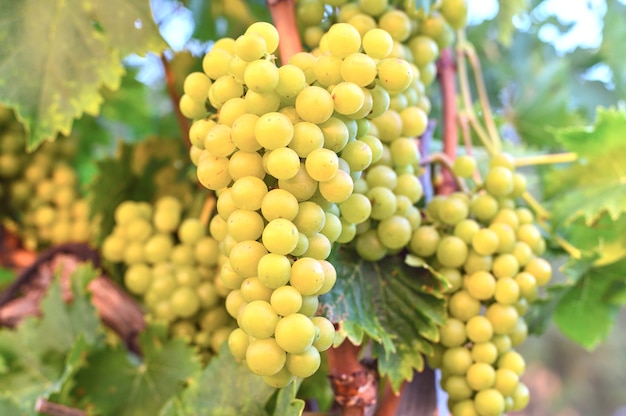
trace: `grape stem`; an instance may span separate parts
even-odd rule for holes
[[[465,150],[467,155],[473,156],[473,152],[471,140],[471,135],[469,123],[467,117],[464,115],[459,115],[459,122],[464,144]],[[478,169],[475,169],[472,178],[478,188],[483,184],[482,178]]]
[[[545,209],[528,191],[525,191],[521,197],[535,213],[538,221],[546,221],[551,217],[550,212]]]
[[[63,405],[48,401],[44,398],[41,397],[36,400],[35,406],[35,411],[39,413],[44,413],[53,416],[86,416],[86,412],[79,409],[73,408]]]
[[[447,171],[455,183],[456,187],[463,193],[469,193],[467,186],[463,180],[455,175],[454,175],[452,170],[453,162],[447,154],[439,152],[431,154],[428,158],[422,161],[421,165],[440,164],[445,168],[444,172]],[[443,194],[442,192],[438,192],[438,194]]]
[[[176,88],[175,81],[175,77],[167,59],[164,54],[161,54],[161,61],[164,69],[166,81],[166,87],[180,128],[182,137],[188,150],[192,146],[189,137],[189,121],[182,113],[179,106],[180,96]]]
[[[515,167],[530,166],[544,164],[549,164],[568,163],[575,162],[578,158],[578,154],[571,152],[566,153],[551,154],[531,156],[515,158]]]
[[[456,98],[455,73],[455,64],[450,49],[443,50],[437,63],[438,75],[442,98],[443,116],[443,150],[449,161],[456,157],[458,144],[457,115]],[[437,192],[443,194],[447,194],[455,191],[455,180],[451,169],[443,170],[443,181],[437,188]]]
[[[466,43],[464,31],[458,31],[458,37],[459,41],[457,44],[457,60],[459,87],[463,104],[461,115],[465,117],[490,155],[496,154],[498,149],[487,132],[480,123],[474,111],[470,88],[469,84],[467,64],[466,60],[464,43]]]
[[[296,19],[295,6],[295,0],[266,0],[266,4],[269,8],[272,20],[279,34],[279,43],[280,61],[282,65],[286,64],[294,54],[302,51],[302,45]]]
[[[216,199],[215,195],[211,192],[212,193],[207,194],[206,198],[205,198],[199,218],[201,224],[205,227],[208,225],[211,218],[216,205]]]

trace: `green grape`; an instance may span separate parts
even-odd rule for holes
[[[378,79],[382,86],[387,90],[391,92],[397,93],[401,92],[409,86],[413,80],[413,71],[409,63],[405,60],[394,58],[387,58],[380,60],[377,66],[378,72]]]
[[[487,342],[478,343],[474,343],[471,348],[471,355],[474,362],[483,362],[489,364],[494,364],[498,356],[498,351],[495,345],[491,342],[487,341]]]
[[[271,150],[287,146],[293,137],[294,133],[294,127],[288,117],[278,112],[269,112],[260,116],[255,125],[255,136],[258,142],[265,148]]]
[[[175,267],[174,272],[176,281],[179,286],[184,286],[195,287],[199,284],[200,276],[196,268],[188,265],[177,265],[172,262]]]
[[[465,347],[459,346],[446,349],[443,354],[442,359],[442,370],[446,372],[446,374],[453,375],[464,375],[472,364],[471,354]]]
[[[273,290],[269,288],[263,284],[259,278],[255,276],[247,278],[242,282],[240,288],[241,294],[243,298],[246,302],[251,302],[257,300],[261,300],[269,302]]]
[[[255,129],[259,116],[255,114],[246,113],[246,114],[241,115],[234,120],[230,132],[232,141],[236,147],[243,151],[250,152],[255,152],[262,147],[256,140],[255,133]]]
[[[260,116],[269,113],[277,112],[279,110],[281,98],[279,94],[274,91],[263,93],[258,93],[252,90],[248,90],[245,94],[244,98],[248,112]]]
[[[276,92],[281,96],[287,98],[295,98],[298,94],[306,85],[306,78],[304,72],[298,66],[287,64],[278,68],[278,82],[276,86]]]
[[[214,238],[210,237],[204,237],[196,242],[194,249],[194,255],[195,259],[200,265],[205,266],[212,267],[218,264],[219,255],[218,242]]]
[[[309,317],[312,317],[317,311],[319,307],[319,299],[317,294],[314,295],[302,296],[303,303],[302,306],[298,312],[299,313]],[[317,293],[319,293],[319,289],[318,291]]]
[[[326,236],[320,233],[317,233],[310,236],[307,236],[308,240],[308,247],[301,256],[311,257],[319,260],[323,260],[327,258],[330,254],[332,248],[332,244]]]
[[[437,216],[439,220],[448,225],[455,225],[466,218],[468,214],[468,207],[466,203],[458,198],[447,198],[438,205],[438,209]],[[475,236],[479,231],[473,234]]]
[[[316,294],[322,287],[324,283],[325,277],[324,269],[319,260],[308,257],[301,257],[292,264],[289,283],[303,295],[308,296]]]
[[[339,163],[337,154],[333,151],[325,148],[319,148],[311,151],[307,156],[305,162],[305,168],[310,177],[319,182],[328,181],[332,179],[337,174],[338,168],[338,163]]]
[[[406,196],[410,199],[413,204],[417,203],[423,195],[423,188],[417,176],[413,174],[409,173],[403,173],[398,176],[397,181],[397,185],[392,189],[396,195],[402,195]]]
[[[492,271],[495,277],[499,279],[507,277],[514,277],[518,273],[519,269],[519,264],[517,260],[514,255],[510,254],[500,254],[494,259],[492,267]]]
[[[450,26],[455,29],[461,29],[466,26],[467,22],[467,0],[445,0],[442,1],[440,10],[443,16]]]
[[[497,234],[498,240],[498,246],[496,250],[497,253],[508,253],[512,252],[515,246],[516,240],[515,232],[513,230],[507,223],[498,222],[490,225],[488,228]]]
[[[456,292],[449,298],[448,307],[451,316],[465,322],[477,315],[478,315],[481,307],[480,301],[473,297],[465,290],[461,290]]]
[[[356,237],[356,242],[355,247],[357,252],[361,258],[367,261],[372,261],[372,262],[381,260],[386,255],[388,251],[381,241],[376,230],[370,229],[361,234]]]
[[[453,231],[453,235],[463,240],[467,244],[471,244],[471,241],[474,235],[480,228],[479,224],[475,220],[471,219],[464,219],[456,223]]]
[[[267,51],[267,44],[264,37],[257,33],[252,32],[239,36],[235,41],[234,50],[237,57],[247,62],[251,62],[260,59]]]
[[[420,136],[425,132],[428,125],[428,118],[427,114],[422,108],[411,106],[401,110],[399,113],[402,123],[402,128],[401,132],[402,136],[411,137],[411,138]]]
[[[452,403],[451,412],[451,416],[479,416],[475,408],[473,400],[469,399],[465,399]]]
[[[130,242],[127,246],[124,253],[123,258],[124,263],[128,265],[145,262],[144,247],[142,243],[136,242]]]
[[[196,101],[191,97],[185,94],[183,94],[180,99],[179,104],[179,108],[181,112],[186,118],[193,119],[199,119],[204,117],[207,112],[204,101]],[[8,159],[3,159],[4,164],[2,165],[6,166],[6,160]],[[7,155],[2,155],[5,157]]]
[[[362,38],[367,32],[375,28],[376,28],[376,21],[372,17],[362,13],[357,13],[352,16],[348,19],[347,23],[356,28]]]
[[[359,110],[364,105],[365,99],[365,94],[360,86],[352,82],[340,82],[335,84],[331,91],[331,96],[333,100],[335,109],[336,112],[347,115],[352,114]]]
[[[454,161],[453,166],[453,170],[454,174],[460,177],[464,178],[468,178],[472,176],[476,170],[476,160],[472,156],[466,155],[462,155],[457,157]]]
[[[445,236],[440,241],[436,251],[437,260],[443,267],[457,268],[464,264],[468,255],[468,247],[460,238],[452,236]]]
[[[338,170],[335,175],[329,180],[319,183],[319,188],[320,192],[325,199],[330,202],[337,203],[343,202],[349,198],[353,191],[354,184],[350,174],[342,170]]]
[[[517,228],[516,233],[517,240],[525,243],[535,252],[542,239],[541,233],[537,227],[533,224],[522,224]]]
[[[285,316],[291,315],[297,313],[302,306],[303,301],[301,293],[295,287],[286,285],[287,286],[280,286],[273,291],[270,298],[270,303],[271,305],[278,315]]]
[[[200,301],[194,289],[188,286],[182,286],[176,288],[171,295],[170,300],[172,311],[177,317],[187,318],[196,314],[200,306]]]
[[[262,234],[262,242],[269,252],[284,255],[289,254],[297,245],[299,236],[297,227],[290,221],[282,218],[278,218],[270,221],[264,228]]]
[[[377,186],[383,186],[388,188],[393,189],[397,186],[398,182],[398,176],[394,170],[388,166],[384,165],[377,165],[373,166],[368,170],[365,178],[367,183],[370,188]]]
[[[294,124],[294,136],[288,147],[292,149],[302,158],[306,158],[312,151],[323,147],[324,143],[324,136],[320,127],[313,123],[303,121]]]
[[[244,95],[244,86],[234,76],[230,75],[224,75],[216,79],[210,87],[208,96],[210,104],[217,109],[221,109],[224,104],[231,99],[241,97]]]
[[[136,295],[144,295],[148,290],[152,282],[152,271],[150,267],[142,263],[138,263],[130,266],[126,271],[124,275],[124,283],[127,289],[132,293]]]
[[[497,212],[496,216],[491,220],[491,224],[500,223],[504,223],[509,225],[515,232],[519,226],[519,220],[514,210],[509,208],[503,208]]]
[[[213,283],[211,282],[201,282],[196,288],[196,292],[200,301],[201,308],[212,308],[217,306],[219,302],[219,295]]]
[[[510,196],[514,198],[522,196],[527,189],[527,180],[522,174],[515,172],[513,175],[513,189]]]
[[[442,378],[441,384],[443,389],[448,393],[448,398],[450,402],[455,402],[468,399],[473,395],[473,391],[468,385],[465,377],[461,375],[450,375],[445,378]]]
[[[466,342],[467,338],[465,328],[465,323],[457,319],[453,318],[448,318],[445,324],[439,328],[440,344],[444,346],[449,348],[461,346]]]
[[[250,277],[257,275],[258,264],[260,260],[267,252],[267,250],[261,242],[250,240],[246,240],[235,244],[230,251],[229,257],[233,271],[243,278]]]
[[[247,365],[252,372],[258,375],[267,376],[271,376],[279,372],[286,363],[287,355],[283,349],[279,346],[274,338],[269,338],[265,339],[256,339],[250,342],[246,351],[245,359]]]
[[[431,226],[421,226],[413,231],[409,245],[409,248],[412,252],[421,257],[429,257],[435,254],[440,243],[441,238],[435,227]]]
[[[207,332],[213,332],[227,325],[231,322],[231,318],[226,310],[222,308],[216,308],[211,310],[207,311],[201,315],[198,321],[199,324],[202,329]]]
[[[503,396],[497,389],[489,388],[477,392],[474,398],[474,405],[479,415],[484,416],[499,416],[504,412],[505,406],[505,401]]]
[[[371,203],[371,212],[370,217],[373,219],[382,220],[391,217],[396,212],[397,206],[397,200],[393,191],[386,187],[382,186],[376,186],[369,189],[366,194],[367,197]]]
[[[528,335],[528,327],[525,320],[522,316],[524,315],[525,311],[520,312],[519,307],[518,309],[516,303],[516,308],[520,317],[517,322],[516,326],[510,334],[511,342],[513,347],[521,345],[526,339]]]
[[[218,190],[227,186],[232,180],[228,172],[229,159],[223,157],[219,157],[208,154],[206,156],[200,159],[197,168],[197,177],[200,183],[205,187],[211,190]]]
[[[466,377],[468,384],[473,390],[480,391],[490,388],[494,385],[496,377],[496,372],[493,367],[489,364],[485,363],[474,363],[468,368],[467,372]]]
[[[521,272],[515,276],[515,280],[518,285],[520,291],[520,295],[524,298],[530,301],[534,301],[538,296],[537,281],[534,275],[530,273],[526,272]]]
[[[218,121],[220,125],[231,127],[235,120],[242,115],[248,113],[246,104],[244,99],[240,97],[235,97],[227,100],[221,107],[218,116]],[[231,144],[232,142],[232,137],[233,136],[229,137]],[[232,133],[229,131],[230,135]]]
[[[232,185],[230,195],[235,206],[240,209],[245,209],[255,211],[260,209],[263,199],[268,192],[268,188],[262,179],[252,176],[247,176],[237,179]]]
[[[488,194],[480,194],[471,201],[470,208],[471,214],[475,216],[477,220],[483,222],[487,222],[494,218],[498,212],[498,204],[496,199],[492,196]]]
[[[303,353],[312,346],[316,333],[315,326],[311,320],[306,316],[301,314],[296,313],[284,317],[279,320],[276,326],[275,333],[275,338],[278,345],[288,353],[293,354],[299,354]]]
[[[357,52],[345,57],[341,63],[340,68],[341,76],[344,81],[355,84],[361,87],[365,87],[371,84],[375,79],[377,75],[377,67],[375,59],[363,53]],[[341,113],[345,115],[350,113]],[[359,109],[355,109],[354,113]]]
[[[401,137],[392,141],[389,147],[394,165],[399,166],[412,165],[420,161],[416,143],[414,139],[406,137]]]
[[[490,229],[481,229],[476,232],[472,238],[472,247],[478,254],[486,256],[490,255],[496,252],[499,244],[498,234]]]
[[[402,119],[397,111],[390,109],[372,120],[373,125],[378,129],[378,138],[384,143],[388,145],[394,140],[400,137],[402,130]],[[387,164],[391,166],[391,163]]]
[[[372,206],[369,198],[364,195],[356,193],[355,192],[339,205],[342,218],[353,224],[358,224],[363,222],[371,216]]]
[[[485,189],[491,194],[495,196],[508,196],[513,190],[513,175],[511,171],[505,167],[501,166],[495,166],[490,169],[485,178]]]
[[[194,264],[195,260],[193,249],[190,245],[179,244],[174,246],[170,254],[170,259],[172,263],[176,266],[190,266]]]
[[[305,201],[300,203],[297,215],[293,220],[294,225],[296,226],[299,232],[309,236],[313,235],[321,231],[325,223],[326,217],[324,210],[317,203],[310,201]]]
[[[396,9],[390,9],[380,16],[378,24],[380,28],[388,32],[395,41],[402,42],[406,41],[411,34],[413,28],[411,20],[407,14],[404,11]]]
[[[240,150],[235,152],[229,157],[228,172],[232,179],[236,181],[238,179],[247,176],[254,176],[260,179],[264,178],[266,174],[263,164],[263,158],[259,153]],[[299,159],[298,164],[299,166]]]
[[[266,171],[275,178],[284,180],[292,178],[297,174],[300,167],[300,159],[297,153],[293,150],[286,147],[275,149],[265,153],[266,159]]]
[[[494,298],[498,303],[508,305],[513,304],[519,300],[520,294],[520,288],[518,284],[514,278],[510,277],[504,277],[499,279],[496,283]]]
[[[101,248],[102,256],[106,259],[113,262],[122,262],[126,248],[126,243],[124,239],[120,237],[113,235],[109,235],[104,240]]]
[[[543,286],[547,284],[550,280],[552,275],[552,268],[549,262],[542,258],[536,257],[527,262],[529,263],[524,266],[524,271],[534,276],[536,280],[536,284],[539,286]]]
[[[516,411],[524,409],[528,405],[529,399],[529,391],[527,387],[524,383],[520,382],[517,386],[512,396],[513,400],[513,405],[511,409],[512,411]]]
[[[336,334],[334,326],[328,319],[323,317],[318,316],[310,319],[316,329],[316,335],[313,343],[313,347],[320,351],[324,351],[331,347],[334,341],[335,335]]]
[[[342,81],[340,70],[342,59],[339,57],[328,53],[318,56],[314,64],[313,69],[318,82],[323,85],[329,87],[341,83]]]
[[[411,239],[412,231],[409,221],[403,217],[394,215],[380,221],[377,227],[377,234],[382,244],[388,249],[393,250],[402,248],[408,244]]]
[[[292,178],[284,180],[280,179],[278,182],[278,187],[292,194],[299,202],[309,200],[315,193],[318,189],[319,183],[309,176],[303,163],[301,163],[298,173]]]
[[[342,224],[340,218],[336,215],[332,213],[326,212],[324,214],[325,216],[324,225],[319,232],[326,236],[331,243],[334,243],[339,237],[342,231]]]
[[[279,43],[279,35],[278,31],[272,24],[265,22],[253,22],[246,30],[245,34],[255,33],[260,35],[265,40],[266,46],[266,51],[271,54],[275,52],[278,47]]]
[[[387,8],[388,4],[388,0],[358,0],[359,9],[372,16],[377,16],[383,13]]]
[[[519,376],[523,374],[526,366],[524,358],[516,351],[512,350],[508,350],[500,355],[497,364],[497,368],[504,368],[508,369],[512,371]]]
[[[258,93],[265,93],[273,91],[278,86],[279,80],[279,70],[273,62],[263,59],[250,62],[246,67],[244,74],[244,82],[248,88]]]
[[[337,117],[331,117],[319,125],[324,137],[324,147],[338,153],[343,149],[350,139],[350,132],[346,123]]]
[[[368,30],[363,37],[362,42],[363,50],[370,56],[375,59],[381,59],[385,58],[390,54],[393,47],[393,39],[387,31],[379,28]]]
[[[445,293],[453,293],[460,289],[463,283],[462,277],[460,271],[454,268],[442,268],[437,271],[444,276],[450,285],[450,287],[446,289]]]
[[[512,396],[514,393],[519,383],[519,376],[513,371],[509,369],[505,368],[500,368],[495,371],[495,379],[494,388],[500,392],[504,396]]]
[[[300,52],[295,54],[289,59],[288,63],[296,66],[300,68],[304,73],[306,78],[306,83],[310,85],[316,80],[315,75],[313,68],[316,58],[312,54],[305,52]]]
[[[225,308],[228,314],[232,317],[236,319],[239,315],[239,313],[247,303],[243,298],[239,289],[235,289],[230,291],[227,295],[225,299]]]
[[[487,309],[485,315],[493,325],[494,333],[497,334],[509,334],[513,329],[518,321],[519,315],[514,306],[497,303],[492,303]]]
[[[353,53],[358,52],[361,46],[361,35],[355,27],[346,23],[336,23],[330,27],[327,33],[329,50],[332,54],[341,58],[344,58]]]
[[[278,373],[268,376],[263,376],[264,382],[269,385],[276,388],[282,388],[287,387],[294,379],[294,377],[285,366]]]
[[[319,368],[321,364],[321,357],[319,352],[315,347],[311,346],[302,353],[294,354],[287,354],[286,363],[287,368],[294,376],[304,378],[309,377],[315,373]]]
[[[467,337],[474,343],[483,343],[488,341],[492,338],[493,332],[493,328],[490,321],[484,316],[480,315],[477,315],[472,317],[467,321],[465,329],[466,329]]]
[[[330,118],[334,110],[334,104],[331,94],[323,88],[316,86],[307,86],[301,90],[296,99],[295,106],[298,115],[305,121],[317,124],[322,124]]]
[[[283,218],[288,220],[292,220],[296,217],[299,208],[298,201],[294,195],[283,189],[272,189],[264,196],[261,205],[261,211],[264,218],[268,221],[279,218]]]
[[[254,300],[254,301],[247,303],[240,311],[237,319],[240,327],[248,334],[253,337],[259,339],[265,339],[271,337],[274,333],[277,322],[278,323],[279,317],[272,307],[269,302],[262,300]]]

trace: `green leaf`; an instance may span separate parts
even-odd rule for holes
[[[567,241],[580,250],[586,252],[598,252],[598,257],[593,265],[598,266],[608,265],[626,257],[626,215],[622,215],[614,222],[607,213],[602,213],[598,219],[591,224],[586,224],[585,219],[581,217],[566,226],[562,227],[557,230],[565,236]]]
[[[208,365],[199,377],[193,380],[191,386],[182,394],[182,401],[186,407],[185,415],[194,416],[213,416],[221,415],[225,416],[236,415],[263,416],[267,415],[265,405],[276,389],[266,384],[261,377],[252,373],[245,364],[236,362],[225,343],[217,356],[211,359]]]
[[[564,294],[555,311],[554,320],[561,331],[571,339],[587,349],[592,350],[608,336],[619,313],[620,307],[614,303],[607,302],[607,297],[614,281],[611,277],[611,273],[614,269],[595,268],[590,270],[571,290]],[[626,278],[624,271],[626,261],[619,264],[622,281]]]
[[[626,142],[623,137],[626,126],[626,114],[625,110],[609,109],[598,109],[596,124],[591,127],[575,127],[563,129],[556,132],[558,140],[570,151],[579,154],[579,160],[567,167],[553,171],[550,175],[546,192],[551,196],[550,203],[556,223],[567,226],[580,217],[584,218],[586,226],[590,226],[599,219],[602,214],[607,213],[615,222],[626,210]]]
[[[14,271],[6,268],[0,267],[0,290],[5,286],[11,283],[15,280],[16,275]]]
[[[125,349],[121,347],[94,352],[87,357],[87,364],[76,375],[76,386],[75,393],[84,396],[83,405],[93,407],[102,414],[113,414],[121,416],[156,415],[172,396],[182,391],[187,379],[194,375],[200,368],[199,359],[192,348],[179,338],[167,339],[167,327],[163,325],[151,325],[140,335],[140,344],[143,355],[142,360],[134,360]]]
[[[7,370],[0,378],[0,393],[9,392],[18,399],[20,406],[34,415],[34,401],[40,396],[47,397],[52,394],[61,392],[80,363],[81,356],[88,346],[95,346],[103,341],[103,331],[95,310],[86,291],[86,284],[98,274],[90,266],[81,266],[71,276],[73,299],[68,305],[63,300],[58,279],[53,281],[41,303],[42,318],[32,317],[24,320],[15,331],[6,329],[0,330],[0,354],[3,358]]]
[[[390,377],[393,386],[397,390],[403,380],[411,380],[414,369],[421,370],[423,366],[422,354],[432,353],[432,343],[438,341],[438,325],[444,324],[446,317],[445,302],[442,291],[448,283],[424,269],[409,267],[401,256],[392,256],[380,262],[368,262],[363,260],[354,252],[349,249],[340,249],[332,255],[331,260],[337,271],[338,279],[332,291],[320,297],[322,313],[333,322],[340,324],[339,334],[346,336],[356,345],[362,344],[365,333],[378,344],[373,346],[373,354],[378,357],[379,372]]]
[[[617,1],[609,1],[607,4],[607,11],[604,17],[602,38],[602,42],[599,53],[603,60],[610,68],[612,72],[612,78],[611,80],[614,84],[619,96],[623,96],[626,92],[626,68],[620,56],[620,52],[623,47],[623,41],[626,37],[626,28],[623,24],[626,18],[626,5]]]
[[[499,5],[496,20],[498,27],[497,37],[499,42],[506,46],[511,46],[513,35],[516,32],[516,28],[513,22],[514,17],[529,10],[530,5],[528,0],[501,0],[497,2]]]
[[[25,416],[29,414],[20,407],[18,399],[8,394],[4,394],[0,392],[0,414],[4,415],[19,416]]]
[[[274,409],[273,416],[301,416],[305,407],[305,401],[296,398],[300,383],[300,381],[296,382],[293,382],[288,386],[279,390],[277,396],[276,405]]]
[[[99,91],[102,86],[115,90],[119,87],[120,79],[124,72],[121,62],[122,58],[131,53],[144,54],[148,52],[160,53],[165,47],[152,18],[149,0],[114,0],[103,2],[80,0],[25,0],[17,2],[0,2],[0,96],[6,104],[15,108],[18,118],[24,125],[28,134],[28,148],[33,149],[44,140],[55,138],[59,132],[69,136],[73,121],[84,113],[97,114],[103,99]]]

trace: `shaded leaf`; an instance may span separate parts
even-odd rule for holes
[[[612,82],[614,83],[619,96],[623,96],[626,92],[626,69],[620,52],[623,47],[623,42],[626,37],[626,28],[623,24],[626,18],[626,5],[618,1],[609,1],[607,4],[607,11],[604,17],[602,37],[602,42],[599,53],[602,59],[610,68],[612,72]]]
[[[301,416],[305,407],[305,401],[296,398],[300,384],[299,380],[292,383],[288,386],[279,390],[277,396],[276,405],[274,409],[273,416]]]
[[[529,10],[530,5],[528,0],[500,0],[498,3],[498,12],[496,16],[496,23],[498,27],[497,38],[499,42],[506,46],[511,46],[513,35],[516,31],[513,21],[514,17]]]
[[[340,334],[349,338],[351,342],[357,345],[362,344],[365,334],[376,342],[372,351],[377,358],[381,375],[389,375],[394,388],[398,389],[402,381],[411,378],[414,369],[419,370],[424,366],[421,354],[429,354],[432,350],[432,343],[438,340],[438,326],[444,323],[446,318],[445,301],[441,292],[448,283],[425,270],[408,266],[400,255],[392,256],[375,263],[365,261],[349,249],[340,249],[332,255],[331,260],[337,271],[338,278],[333,290],[320,298],[322,314],[334,322],[340,324]]]
[[[22,410],[19,404],[18,399],[13,396],[9,394],[5,394],[0,392],[0,414],[4,415],[21,416],[25,416],[30,414],[23,410]]]
[[[80,0],[59,0],[53,1],[25,0],[17,2],[0,2],[0,96],[5,103],[15,108],[18,119],[23,123],[28,134],[28,148],[33,149],[44,140],[55,138],[58,132],[69,136],[73,120],[81,117],[83,113],[97,114],[103,99],[99,91],[102,86],[115,90],[119,87],[120,79],[124,71],[121,62],[122,58],[130,53],[144,54],[148,52],[160,53],[165,46],[152,19],[149,0],[112,0],[105,3]],[[28,68],[28,76],[23,72]]]
[[[173,395],[181,392],[187,380],[200,369],[199,359],[192,348],[181,338],[169,339],[166,325],[151,325],[140,335],[140,344],[143,355],[142,360],[134,359],[125,349],[120,347],[98,351],[90,354],[87,358],[87,363],[76,375],[76,394],[84,398],[83,405],[95,408],[102,414],[129,415],[155,415]]]
[[[265,405],[276,389],[265,383],[261,377],[252,373],[245,364],[236,362],[225,343],[222,347],[218,356],[212,358],[208,365],[199,377],[195,378],[190,386],[182,395],[182,401],[185,406],[185,415],[194,416],[234,415],[247,416],[262,416],[267,415]]]

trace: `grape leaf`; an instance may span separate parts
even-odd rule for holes
[[[599,53],[603,60],[610,68],[612,72],[612,81],[619,96],[623,96],[626,91],[626,67],[621,59],[619,51],[623,49],[623,41],[626,36],[626,28],[623,23],[626,18],[626,7],[623,3],[615,1],[607,2],[607,11],[604,17],[604,21],[602,37],[602,42]]]
[[[144,54],[148,52],[160,53],[165,47],[152,18],[149,0],[113,0],[106,2],[96,2],[84,0],[58,0],[54,1],[24,0],[17,2],[0,2],[0,96],[5,103],[15,108],[18,119],[23,123],[28,134],[28,148],[32,150],[45,139],[52,140],[60,132],[66,136],[70,133],[73,120],[85,113],[96,115],[103,100],[99,90],[103,86],[114,90],[118,88],[124,70],[121,64],[122,58],[131,53]]]
[[[549,204],[553,213],[555,222],[563,226],[567,226],[580,217],[584,218],[585,223],[588,227],[598,220],[603,213],[607,213],[614,221],[626,211],[626,142],[623,138],[623,133],[626,128],[626,111],[619,109],[598,109],[596,124],[591,127],[576,127],[561,129],[556,132],[557,138],[568,150],[579,155],[579,160],[565,168],[553,170],[548,179],[546,192],[550,197]]]
[[[0,268],[0,289],[9,284],[15,279],[15,272],[12,270],[7,268],[1,267]]]
[[[300,383],[300,381],[296,382],[293,382],[288,386],[279,390],[277,395],[276,404],[274,409],[273,416],[301,416],[305,407],[305,401],[296,398]]]
[[[513,35],[516,31],[516,28],[513,22],[514,17],[529,10],[530,5],[528,0],[499,0],[498,12],[496,16],[496,22],[498,26],[497,36],[499,42],[508,47],[512,42]]]
[[[42,318],[32,317],[23,321],[15,331],[6,329],[0,330],[0,355],[4,359],[7,371],[0,378],[0,392],[10,392],[18,401],[23,410],[33,414],[35,400],[40,396],[48,397],[52,394],[60,392],[81,363],[82,355],[88,347],[96,345],[103,341],[103,331],[95,310],[86,291],[86,284],[98,274],[89,266],[80,266],[71,277],[74,298],[71,303],[66,304],[63,300],[58,279],[53,281],[41,303]]]
[[[182,338],[168,339],[167,326],[154,324],[149,326],[140,336],[140,344],[143,355],[142,360],[133,360],[123,347],[99,350],[88,355],[86,365],[78,371],[75,377],[76,383],[75,394],[85,398],[81,401],[83,406],[92,407],[102,414],[114,414],[120,416],[131,415],[136,416],[157,414],[171,396],[181,391],[187,379],[200,370],[199,358],[192,349]]]
[[[444,324],[446,317],[445,301],[442,292],[447,283],[438,276],[426,270],[408,266],[400,255],[392,256],[378,262],[368,262],[360,259],[356,253],[349,249],[342,248],[333,253],[331,260],[337,271],[338,278],[333,291],[320,297],[322,314],[334,322],[340,324],[340,334],[347,336],[356,346],[362,343],[366,334],[379,345],[373,345],[373,353],[378,358],[379,372],[390,377],[393,386],[397,391],[402,381],[412,379],[414,369],[421,370],[423,366],[422,354],[432,353],[432,343],[438,340],[438,325]]]
[[[205,370],[198,377],[193,379],[189,387],[182,395],[182,402],[185,406],[185,413],[178,415],[195,416],[214,416],[221,415],[262,416],[267,415],[265,405],[276,389],[266,384],[261,377],[252,373],[245,364],[236,362],[225,343],[217,356],[212,358]]]
[[[0,392],[0,414],[4,415],[25,416],[29,413],[21,409],[18,399],[8,394],[4,394]]]
[[[607,213],[602,213],[598,219],[591,224],[586,224],[585,220],[581,217],[559,230],[566,238],[568,242],[580,250],[585,252],[590,251],[598,251],[598,258],[594,261],[594,266],[601,266],[610,264],[626,257],[626,215],[621,215],[616,221],[612,220]]]
[[[562,297],[554,313],[554,321],[562,332],[571,339],[591,351],[608,336],[614,324],[620,309],[620,305],[606,301],[614,284],[613,274],[618,274],[621,280],[626,280],[626,272],[625,274],[626,260],[603,268],[591,268],[577,284]]]

